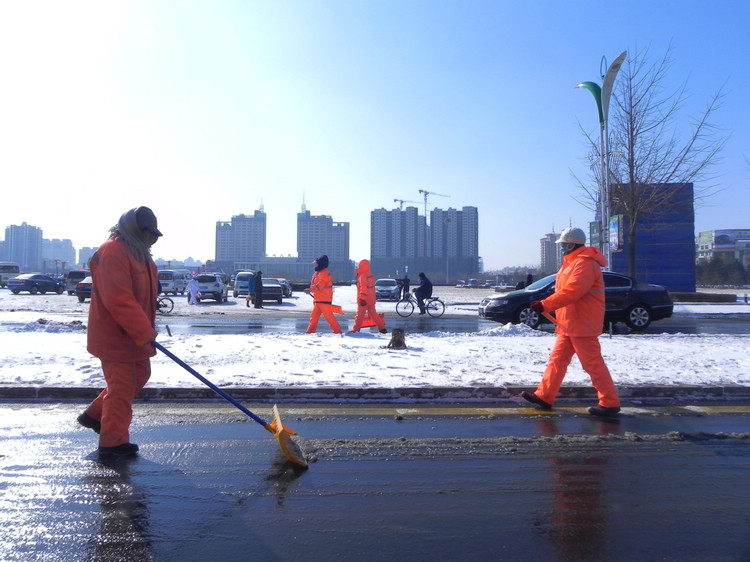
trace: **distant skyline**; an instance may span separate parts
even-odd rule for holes
[[[750,47],[746,26],[750,5],[741,1],[635,0],[618,6],[593,1],[413,0],[286,0],[282,2],[177,0],[116,2],[0,2],[0,62],[5,86],[0,90],[0,178],[5,196],[0,212],[0,226],[25,223],[42,228],[46,239],[70,238],[76,248],[99,246],[121,214],[133,206],[148,205],[156,212],[164,236],[154,248],[155,258],[208,260],[215,256],[215,224],[263,207],[268,216],[268,255],[296,255],[295,220],[303,202],[311,213],[351,224],[351,259],[369,257],[370,211],[400,207],[393,199],[409,201],[424,215],[423,189],[430,192],[427,209],[472,206],[479,208],[479,252],[487,270],[539,263],[539,239],[572,224],[585,229],[594,214],[579,202],[583,196],[571,174],[588,179],[587,146],[578,126],[596,134],[599,122],[592,95],[574,86],[583,81],[599,82],[602,57],[610,62],[622,51],[648,50],[655,61],[672,45],[673,64],[664,87],[671,91],[686,83],[688,94],[677,125],[686,129],[722,85],[727,93],[715,122],[730,138],[716,168],[715,196],[696,206],[696,231],[747,227],[750,189],[750,82],[744,58]]]

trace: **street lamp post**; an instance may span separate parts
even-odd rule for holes
[[[617,57],[602,76],[603,81],[602,86],[590,81],[580,83],[575,87],[588,89],[595,98],[597,104],[600,127],[600,143],[602,174],[600,189],[600,211],[601,215],[600,232],[600,247],[607,261],[607,268],[611,268],[610,257],[609,222],[610,208],[608,118],[609,104],[615,79],[627,55],[626,50]],[[606,65],[606,60],[603,56],[599,72],[603,72]]]

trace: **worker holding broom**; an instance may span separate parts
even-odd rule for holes
[[[327,255],[323,255],[312,262],[315,264],[315,272],[311,281],[310,287],[303,291],[312,296],[314,300],[314,304],[309,323],[306,333],[315,333],[316,331],[320,315],[322,314],[335,334],[341,334],[341,329],[339,324],[334,315],[332,304],[333,290],[333,283],[330,273],[328,269],[329,259]]]
[[[157,336],[155,325],[156,300],[158,293],[157,268],[150,254],[151,246],[163,235],[157,226],[157,219],[150,208],[142,206],[125,212],[110,230],[109,238],[99,247],[90,260],[90,267],[94,283],[88,317],[87,350],[100,359],[106,387],[77,418],[81,425],[98,433],[99,455],[135,455],[139,445],[130,442],[129,428],[132,420],[132,402],[148,381],[151,373],[150,358],[156,353],[152,344]]]
[[[376,302],[375,279],[374,275],[370,272],[370,265],[368,260],[364,259],[359,262],[359,266],[356,270],[357,278],[357,302],[358,306],[352,330],[352,332],[359,332],[365,320],[368,316],[381,333],[387,333],[384,318],[376,312],[375,304]]]

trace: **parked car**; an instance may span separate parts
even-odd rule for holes
[[[376,300],[400,300],[401,289],[398,283],[395,279],[387,279],[377,279],[375,283]]]
[[[48,292],[54,292],[58,294],[62,294],[66,288],[65,282],[56,280],[51,276],[39,273],[30,273],[26,274],[22,274],[8,280],[7,286],[13,294],[17,294],[22,291],[27,291],[33,295],[39,293],[44,294]]]
[[[81,281],[76,285],[75,293],[79,301],[80,302],[84,302],[86,298],[90,299],[91,297],[93,281],[91,276],[87,276]]]
[[[252,271],[243,271],[236,274],[234,280],[233,293],[233,297],[236,298],[240,296],[246,296],[249,291],[249,283],[254,282],[253,277],[255,273]]]
[[[287,279],[281,278],[277,278],[277,279],[282,287],[283,297],[286,298],[291,297],[293,292],[291,283]]]
[[[196,300],[200,301],[208,298],[212,298],[218,302],[226,302],[228,298],[228,285],[221,274],[205,273],[197,276],[196,279],[199,285],[198,290],[201,296]]]
[[[162,293],[166,295],[170,293],[176,296],[179,293],[184,296],[188,283],[192,277],[191,272],[187,270],[173,269],[164,269],[158,271],[158,278]]]
[[[623,322],[632,330],[644,330],[653,321],[671,317],[673,312],[673,302],[666,288],[662,286],[644,283],[627,276],[611,272],[603,272],[605,287],[605,324]],[[488,296],[481,301],[478,311],[480,317],[503,323],[526,324],[534,329],[548,320],[530,309],[530,302],[544,299],[555,292],[555,275],[550,275],[530,284],[526,288]]]
[[[268,301],[275,300],[279,304],[281,304],[283,299],[283,289],[278,279],[274,278],[262,278],[263,290],[262,301]]]
[[[91,275],[90,271],[85,269],[81,269],[77,270],[70,270],[65,277],[66,289],[69,296],[75,294],[77,285],[80,282],[86,277]]]

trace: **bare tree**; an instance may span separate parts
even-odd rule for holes
[[[719,155],[727,140],[711,121],[720,106],[724,94],[722,88],[712,96],[703,112],[689,124],[681,126],[678,117],[687,96],[685,84],[672,91],[666,90],[665,86],[672,59],[670,46],[663,57],[653,65],[648,60],[648,49],[629,55],[619,72],[613,93],[608,124],[609,136],[610,211],[625,216],[625,235],[628,240],[628,267],[630,276],[636,276],[636,235],[645,216],[654,219],[674,205],[676,195],[688,183],[694,183],[694,197],[697,202],[718,191],[709,169],[718,162]],[[594,185],[577,180],[586,197],[583,203],[595,209],[601,180],[601,169],[593,164],[601,161],[600,145],[595,137],[583,131],[591,147],[589,154]]]

